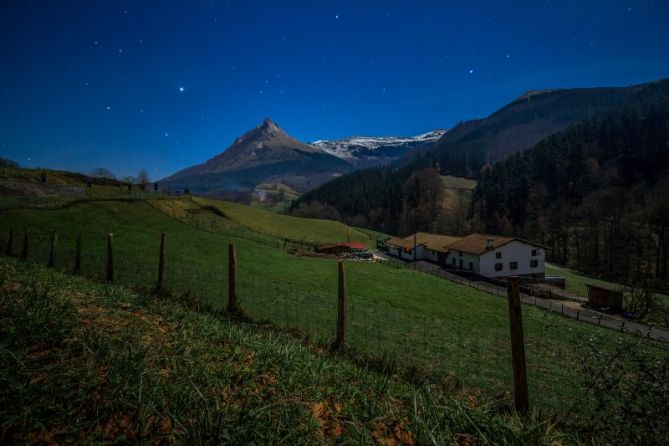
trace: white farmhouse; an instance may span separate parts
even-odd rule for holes
[[[521,276],[543,278],[545,274],[545,247],[517,238],[480,234],[472,234],[446,246],[448,250],[446,261],[446,266],[454,269],[471,271],[487,277]]]

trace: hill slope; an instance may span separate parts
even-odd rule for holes
[[[320,444],[324,442],[410,444],[434,441],[449,443],[455,438],[484,439],[483,434],[512,443],[550,443],[560,436],[555,430],[534,429],[533,422],[493,413],[490,403],[471,404],[465,396],[435,387],[417,387],[362,368],[349,361],[311,349],[289,335],[206,312],[193,310],[174,299],[152,297],[60,274],[0,257],[0,352],[3,358],[0,367],[0,418],[3,440],[10,443],[108,443],[123,442],[192,444],[213,443],[254,444]]]
[[[403,215],[412,214],[413,208],[406,208],[405,193],[408,179],[413,175],[427,168],[435,167],[441,175],[452,175],[470,178],[478,178],[483,167],[530,147],[539,141],[583,120],[624,108],[638,108],[651,104],[669,103],[669,80],[665,80],[621,88],[578,89],[560,90],[527,93],[485,119],[464,122],[445,133],[437,143],[429,147],[412,151],[404,158],[399,168],[388,168],[354,172],[335,179],[307,193],[297,200],[292,210],[299,213],[301,208],[326,209],[334,208],[345,222],[358,224],[361,220],[368,226],[391,233],[402,232],[401,220]],[[430,231],[433,223],[427,223],[414,229]]]
[[[631,105],[642,105],[649,101],[653,102],[669,97],[669,80],[664,80],[625,87],[585,88],[529,91],[486,118],[462,122],[446,133],[433,146],[421,151],[407,154],[411,158],[423,153],[444,163],[443,168],[448,169],[448,159],[466,159],[470,172],[475,172],[483,163],[493,163],[532,146],[541,140],[587,118],[618,108]],[[457,166],[452,166],[453,173],[463,175],[465,171],[457,171]]]
[[[298,191],[304,191],[343,173],[351,171],[353,166],[343,160],[329,154],[316,147],[303,143],[292,137],[271,120],[265,119],[264,123],[240,137],[227,149],[204,163],[187,168],[164,179],[160,182],[163,188],[181,189],[188,188],[192,191],[200,193],[229,190],[237,191],[244,188],[252,190],[259,183],[283,183]]]

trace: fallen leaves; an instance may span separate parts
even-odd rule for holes
[[[338,402],[333,404],[328,404],[324,402],[318,402],[311,405],[311,412],[313,417],[319,425],[319,428],[322,435],[327,438],[339,438],[343,433],[343,428],[341,422],[341,418],[342,404]]]
[[[395,421],[388,425],[380,425],[373,431],[372,436],[378,443],[386,446],[405,445],[410,446],[415,445],[416,441],[415,434],[408,429],[406,420],[401,420],[399,421]]]

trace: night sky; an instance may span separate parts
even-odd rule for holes
[[[0,6],[0,154],[24,165],[84,171],[103,165],[121,177],[146,167],[154,180],[204,160],[223,150],[238,136],[269,116],[295,137],[304,141],[360,135],[414,135],[438,128],[448,128],[463,120],[485,116],[527,90],[560,87],[629,85],[669,76],[669,1],[566,0],[513,2],[509,1],[252,1],[46,1],[3,0]]]

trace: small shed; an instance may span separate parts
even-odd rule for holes
[[[316,251],[320,253],[335,255],[350,254],[356,252],[367,251],[368,249],[367,245],[357,242],[348,242],[346,243],[339,243],[333,244],[319,245]]]
[[[588,291],[588,303],[594,307],[599,308],[604,308],[608,307],[611,311],[622,311],[623,303],[623,293],[621,290],[597,284],[586,284]]]

